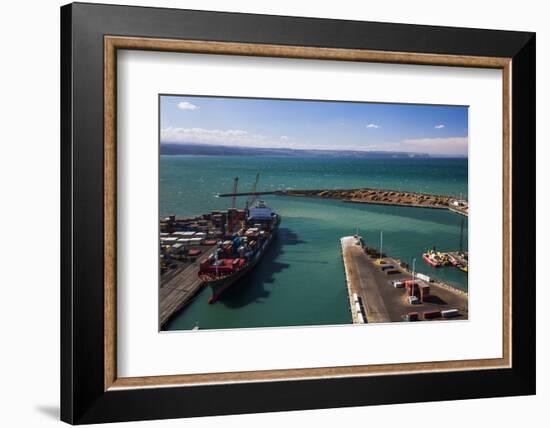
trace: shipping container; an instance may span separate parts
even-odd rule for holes
[[[169,237],[165,238],[161,238],[161,241],[162,245],[172,245],[176,243],[178,239],[177,237]]]
[[[419,316],[418,312],[411,312],[407,314],[405,318],[406,318],[407,321],[417,321],[419,320]]]
[[[185,250],[185,246],[184,245],[180,243],[176,243],[171,247],[171,251],[176,254],[181,252]]]
[[[430,282],[430,277],[424,274],[418,273],[417,273],[414,275],[418,278],[427,282]]]
[[[441,311],[437,310],[436,311],[432,311],[426,312],[423,313],[423,318],[426,319],[432,319],[437,318],[441,316]]]
[[[441,316],[444,318],[451,318],[459,316],[460,314],[458,310],[459,309],[448,309],[450,310],[445,310],[441,311]]]

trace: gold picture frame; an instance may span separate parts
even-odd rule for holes
[[[512,181],[511,158],[511,104],[512,58],[377,51],[366,50],[261,44],[115,36],[105,35],[104,40],[104,322],[105,327],[104,342],[104,391],[110,390],[169,386],[184,386],[250,382],[370,376],[452,371],[511,368],[512,360],[512,294],[511,189]],[[136,50],[207,54],[212,55],[236,55],[304,59],[466,67],[498,69],[502,71],[502,88],[503,102],[502,115],[503,133],[502,137],[503,153],[502,163],[503,169],[503,314],[502,331],[503,339],[502,358],[413,363],[294,369],[140,377],[118,377],[116,363],[116,248],[116,180],[117,174],[116,118],[117,50]]]

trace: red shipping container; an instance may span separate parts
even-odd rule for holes
[[[416,312],[410,312],[412,313],[408,313],[407,316],[408,321],[418,321],[419,317],[419,314]]]
[[[426,319],[432,319],[437,318],[441,316],[441,311],[437,310],[438,311],[434,311],[424,312],[423,314],[423,318]]]

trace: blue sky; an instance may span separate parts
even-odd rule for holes
[[[467,156],[468,116],[468,107],[337,102],[179,96],[160,96],[161,143],[190,143],[252,147],[378,151],[395,151],[428,153],[432,155],[457,156]]]

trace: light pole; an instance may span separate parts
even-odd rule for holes
[[[412,277],[414,281],[415,278],[415,268],[416,258],[413,258],[412,263]]]
[[[380,252],[379,263],[380,265],[382,260],[383,242],[383,232],[381,229],[380,234]]]

